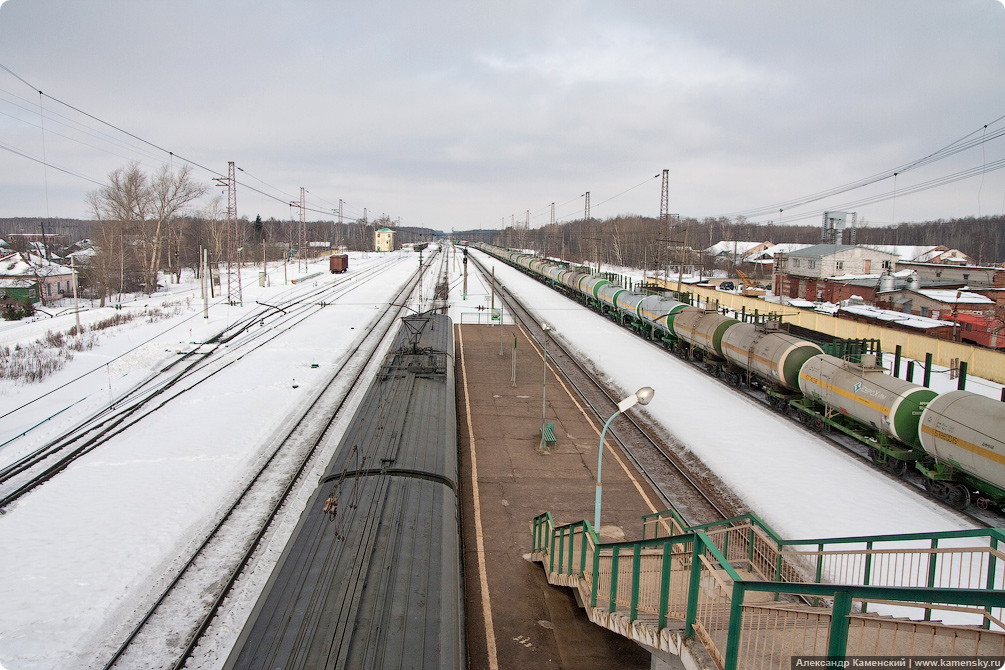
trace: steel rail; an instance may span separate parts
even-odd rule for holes
[[[344,288],[346,280],[292,300],[287,306],[290,311],[271,323],[269,331],[256,332],[247,342],[238,342],[235,346],[243,346],[259,340],[252,348],[222,363],[210,357],[223,343],[233,341],[237,336],[246,332],[256,323],[263,322],[264,314],[253,314],[230,325],[224,332],[235,331],[225,339],[219,333],[198,346],[215,343],[214,350],[194,359],[190,364],[166,380],[152,377],[139,388],[132,389],[124,397],[133,399],[131,404],[124,404],[122,399],[115,403],[115,410],[105,409],[39,449],[0,470],[0,485],[5,483],[36,468],[58,454],[64,454],[54,463],[46,466],[27,481],[0,497],[0,510],[48,481],[67,468],[71,463],[95,449],[187,391],[206,381],[285,332],[277,328],[293,320],[292,328],[310,316],[307,312],[318,298],[337,293],[336,298],[352,291],[364,282],[357,281],[340,293],[335,290]],[[213,366],[219,367],[151,408],[148,404],[186,379]],[[147,413],[141,414],[128,424],[124,422],[145,408]],[[175,366],[175,362],[159,370],[159,374]],[[67,453],[63,453],[76,443],[81,444]],[[79,442],[89,434],[93,435],[83,443]],[[299,311],[292,310],[295,305]]]
[[[191,632],[187,644],[171,667],[181,669],[191,657],[202,637],[259,548],[263,540],[321,445],[325,440],[331,427],[341,415],[342,410],[349,401],[381,345],[389,335],[393,325],[405,308],[393,303],[414,291],[418,281],[418,269],[414,277],[406,284],[356,346],[343,360],[342,366],[331,375],[328,382],[302,414],[301,420],[314,410],[338,379],[341,384],[339,374],[351,364],[358,364],[358,369],[327,421],[321,428],[295,471],[280,492],[253,538],[248,541],[247,548],[233,567],[229,568],[230,574],[199,623]],[[199,546],[132,630],[104,666],[105,670],[115,667],[138,637],[211,544],[258,483],[264,479],[270,468],[295,434],[301,422],[297,421],[233,502]],[[376,340],[367,351],[362,351],[367,340]],[[366,359],[359,363],[359,355],[365,355]]]
[[[687,467],[673,454],[636,419],[628,414],[623,414],[634,430],[653,448],[657,451],[676,472],[719,518],[703,520],[704,522],[730,518],[735,515],[725,511],[707,490],[692,476]],[[566,379],[602,423],[616,407],[619,401],[586,365],[556,338],[552,337],[552,341],[575,367],[610,404],[611,409],[604,413],[588,396],[585,389],[570,377],[567,370],[553,357],[552,362],[561,370]],[[496,276],[500,299],[510,304],[510,314],[517,315],[525,328],[534,334],[535,339],[540,345],[543,335],[539,322],[531,316],[530,310],[505,287]],[[607,431],[612,437],[669,505],[676,507],[671,496],[663,489],[655,477],[614,428]],[[485,267],[472,253],[469,257],[487,281],[489,275]],[[517,310],[523,314],[518,316]]]

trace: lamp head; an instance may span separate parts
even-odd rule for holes
[[[654,390],[650,387],[644,387],[635,393],[618,403],[618,408],[619,412],[624,412],[638,404],[646,405],[650,402],[654,394]]]
[[[542,331],[547,332],[553,330],[553,327],[547,323],[543,321],[540,325]]]

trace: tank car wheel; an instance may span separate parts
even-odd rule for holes
[[[907,461],[902,460],[890,457],[889,456],[885,467],[894,475],[900,477],[906,474],[908,465]]]
[[[808,423],[809,428],[815,432],[822,432],[825,425],[823,420],[819,417],[813,416],[815,417],[811,417]]]
[[[963,484],[947,484],[947,494],[945,500],[950,506],[958,510],[963,510],[970,506],[971,500],[969,488]]]

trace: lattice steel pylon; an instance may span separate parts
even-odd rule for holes
[[[664,280],[666,279],[669,263],[669,256],[668,247],[670,239],[669,189],[669,184],[668,169],[664,169],[662,173],[661,206],[660,204],[659,226],[657,237],[659,242],[657,250],[657,265],[659,269],[664,271]],[[662,261],[666,257],[666,264]]]
[[[305,187],[300,187],[300,199],[299,208],[300,212],[299,239],[299,246],[300,256],[304,263],[304,273],[307,269],[306,231],[305,216]]]
[[[227,223],[227,265],[228,287],[228,303],[233,304],[243,304],[240,264],[238,259],[236,263],[236,279],[235,275],[235,260],[238,256],[238,242],[239,236],[237,215],[235,163],[231,160],[228,164],[228,176],[227,180],[228,192]]]

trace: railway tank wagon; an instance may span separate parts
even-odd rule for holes
[[[690,307],[679,311],[674,320],[673,331],[680,339],[698,350],[700,359],[710,355],[716,357],[723,358],[722,345],[722,338],[730,327],[742,322],[713,311]]]
[[[865,355],[859,364],[824,354],[819,346],[790,334],[747,323],[713,311],[685,305],[661,296],[637,293],[611,283],[601,284],[599,275],[585,274],[561,264],[546,264],[541,271],[528,266],[530,273],[543,276],[564,289],[595,300],[591,305],[640,333],[644,324],[651,326],[650,338],[660,331],[667,333],[664,343],[702,363],[707,371],[739,386],[745,373],[748,381],[761,385],[774,409],[791,414],[818,432],[829,426],[868,446],[870,459],[896,475],[903,475],[911,465],[924,476],[928,490],[935,497],[962,509],[976,493],[978,506],[986,507],[993,503],[1005,509],[1005,404],[965,391],[942,394],[889,375],[875,363],[875,356]],[[511,257],[508,249],[481,244],[477,248],[504,260]]]
[[[799,373],[799,388],[805,398],[821,403],[826,407],[894,439],[906,447],[901,449],[895,445],[880,445],[884,454],[894,456],[899,462],[890,469],[900,468],[901,474],[907,461],[913,460],[910,448],[920,446],[919,425],[923,410],[937,394],[930,389],[887,375],[882,367],[877,365],[874,356],[864,354],[860,365],[824,354],[807,359]],[[886,461],[876,453],[872,453],[873,460],[882,463]]]
[[[953,391],[940,395],[929,402],[921,417],[920,438],[922,447],[934,460],[930,463],[919,463],[919,470],[923,471],[929,491],[936,497],[958,507],[966,507],[970,502],[972,488],[985,494],[978,498],[978,506],[986,508],[991,500],[1005,501],[1005,437],[1002,430],[1005,425],[1005,403],[965,391]]]
[[[739,323],[728,328],[721,338],[721,347],[723,355],[726,359],[741,369],[749,372],[757,378],[771,384],[777,385],[788,391],[798,391],[799,372],[811,357],[824,353],[818,345],[782,332],[772,332],[761,326],[749,323]],[[778,407],[776,396],[770,395],[773,406]]]

